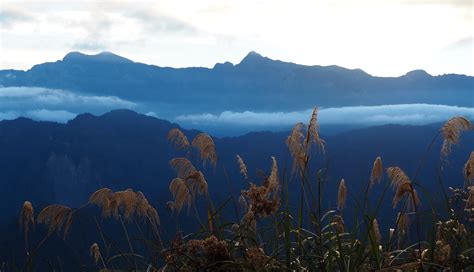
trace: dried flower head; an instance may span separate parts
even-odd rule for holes
[[[202,172],[200,171],[192,171],[186,178],[186,183],[188,187],[193,198],[196,196],[196,193],[201,194],[208,194],[208,185],[206,180]]]
[[[346,188],[344,179],[341,179],[340,183],[339,184],[338,192],[337,205],[339,210],[342,210],[345,206],[346,199],[347,193],[347,188]]]
[[[184,149],[189,147],[189,142],[187,138],[181,130],[177,128],[174,128],[170,130],[167,136],[168,141],[169,141],[174,144],[175,148],[179,150]]]
[[[469,158],[465,164],[464,167],[464,177],[466,182],[466,186],[470,186],[473,181],[474,183],[474,152],[473,150],[470,154]]]
[[[240,169],[240,173],[242,174],[245,179],[248,179],[248,174],[246,165],[243,159],[237,154],[237,156],[236,154],[238,164]]]
[[[26,242],[28,239],[28,235],[30,227],[34,227],[34,210],[32,205],[30,201],[25,201],[21,210],[19,224],[20,222],[20,227],[23,228]]]
[[[248,248],[245,253],[245,257],[246,263],[252,271],[263,271],[270,260],[271,258],[265,254],[264,250],[263,249],[259,247],[254,246],[249,248]]]
[[[297,123],[292,129],[290,134],[287,139],[286,143],[289,149],[291,155],[293,159],[293,173],[301,173],[303,170],[305,164],[306,156],[302,141],[303,141],[304,137],[303,130],[303,123]]]
[[[406,202],[405,208],[409,211],[415,211],[416,207],[420,205],[419,197],[410,180],[403,170],[398,167],[388,167],[387,172],[388,176],[395,191],[395,194],[392,203],[394,209],[403,198]]]
[[[90,254],[93,258],[96,264],[98,263],[101,257],[101,254],[100,249],[97,243],[93,243],[90,247]]]
[[[189,210],[192,201],[192,197],[191,194],[185,182],[180,178],[176,178],[171,181],[169,188],[171,193],[172,193],[174,200],[174,209],[179,213],[184,205],[187,205]]]
[[[370,179],[371,185],[371,186],[381,181],[383,176],[383,170],[382,161],[381,157],[377,157],[374,162],[373,165],[373,166]]]
[[[271,173],[268,179],[268,186],[269,192],[274,194],[275,197],[275,195],[279,188],[279,187],[278,166],[275,157],[271,157],[272,161],[272,166]]]
[[[308,124],[307,135],[305,141],[305,147],[306,145],[308,151],[311,144],[311,143],[315,143],[324,153],[324,140],[322,140],[319,136],[319,125],[317,121],[318,112],[318,108],[314,107],[310,120]]]
[[[200,133],[194,138],[191,145],[199,151],[199,155],[204,164],[208,159],[214,167],[216,166],[217,158],[217,154],[215,149],[215,145],[213,140],[208,134],[204,133]]]
[[[102,209],[102,216],[105,218],[113,216],[113,217],[118,218],[122,216],[128,221],[130,221],[134,215],[139,219],[147,219],[156,228],[159,224],[160,220],[156,209],[150,205],[147,199],[141,191],[135,192],[131,189],[126,189],[128,190],[114,192],[107,188],[102,188],[93,193],[89,198],[89,202],[96,205]]]
[[[405,173],[401,168],[397,167],[391,167],[387,168],[387,174],[391,182],[392,188],[396,191],[399,186],[400,185],[407,182],[411,182],[407,175]]]
[[[463,117],[459,116],[449,119],[443,126],[441,130],[444,139],[443,144],[441,150],[441,156],[444,157],[448,155],[451,151],[451,146],[458,143],[462,132],[472,129],[472,125],[470,121]]]
[[[72,223],[73,210],[71,208],[61,205],[56,204],[45,207],[38,215],[37,220],[39,223],[44,224],[48,226],[48,234],[51,234],[55,232],[59,233],[64,229],[64,238],[67,236],[69,228]]]
[[[186,158],[175,158],[169,161],[172,168],[176,171],[179,178],[184,178],[188,177],[191,173],[195,171],[196,169],[191,162]]]

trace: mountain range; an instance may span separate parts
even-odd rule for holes
[[[61,60],[36,65],[27,71],[11,70],[0,70],[0,85],[5,87],[18,86],[61,89],[79,93],[104,96],[114,96],[140,104],[143,112],[147,110],[157,112],[160,117],[169,119],[177,114],[202,113],[219,113],[223,111],[293,111],[311,108],[315,105],[327,107],[420,103],[474,107],[474,77],[454,74],[433,76],[422,70],[415,70],[399,77],[379,77],[370,75],[359,69],[348,69],[337,66],[308,66],[271,59],[251,51],[241,62],[235,65],[229,62],[219,63],[212,68],[193,67],[187,68],[160,67],[136,62],[109,52],[105,52],[94,55],[88,55],[78,52],[71,52]]]

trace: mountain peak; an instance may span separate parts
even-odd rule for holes
[[[122,63],[132,63],[134,62],[130,60],[121,56],[115,54],[111,52],[105,51],[94,55],[90,55],[75,51],[67,54],[63,59],[63,61],[78,62],[85,62],[83,61],[90,62],[90,61],[97,62],[101,62]]]
[[[423,78],[432,77],[431,75],[424,70],[418,69],[420,70],[414,70],[407,73],[403,76],[408,77],[414,79],[419,78]]]
[[[254,64],[254,63],[263,61],[264,60],[269,60],[268,58],[264,57],[260,54],[254,51],[251,51],[244,57],[240,63],[241,64],[246,63],[250,63]]]

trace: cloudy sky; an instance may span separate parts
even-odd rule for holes
[[[256,51],[268,57],[304,64],[338,65],[350,68],[360,68],[374,75],[387,76],[398,76],[415,69],[424,69],[432,74],[457,73],[474,75],[473,52],[474,29],[472,0],[357,0],[267,1],[249,0],[229,1],[223,0],[177,1],[86,1],[1,0],[0,5],[0,69],[28,69],[34,64],[61,59],[68,51],[81,51],[87,53],[110,51],[140,62],[172,67],[202,66],[211,67],[217,62],[230,61],[237,64],[249,51]]]

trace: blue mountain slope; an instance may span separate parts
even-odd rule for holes
[[[160,109],[160,112],[174,111],[178,110],[182,113],[251,110],[276,110],[285,111],[306,109],[316,104],[323,107],[336,106],[393,104],[408,103],[424,103],[467,106],[474,107],[474,78],[462,75],[451,75],[432,76],[423,71],[413,71],[399,77],[378,77],[372,76],[359,69],[351,70],[336,66],[307,66],[270,59],[252,51],[238,64],[234,65],[230,63],[216,64],[212,69],[195,67],[178,69],[137,63],[109,52],[91,55],[74,52],[66,55],[63,60],[35,65],[29,71],[0,70],[0,86],[35,86],[51,88],[58,88],[99,95],[113,95],[129,100],[142,102]]]

